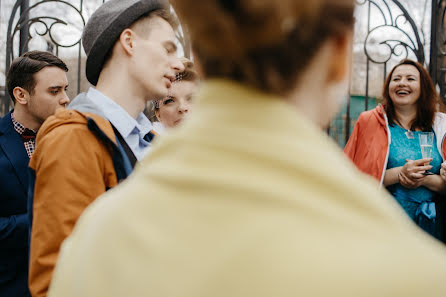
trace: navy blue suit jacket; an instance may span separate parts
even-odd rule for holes
[[[28,261],[29,245],[28,241],[29,223],[27,212],[28,168],[29,159],[22,141],[19,135],[14,128],[11,119],[11,112],[0,119],[0,297],[30,297],[28,287]]]

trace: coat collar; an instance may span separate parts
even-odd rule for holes
[[[12,111],[0,119],[0,147],[4,152],[6,156],[12,165],[14,169],[15,173],[19,180],[22,185],[25,192],[27,191],[28,177],[26,168],[28,167],[29,159],[22,141],[19,135],[15,130],[11,118]]]
[[[374,108],[376,109],[371,110],[371,111],[376,118],[379,123],[384,127],[388,126],[388,121],[386,113],[383,105],[381,104],[379,104],[379,105]]]
[[[202,84],[196,98],[197,105],[194,105],[194,116],[187,120],[195,121],[196,110],[200,113],[203,111],[211,117],[215,117],[213,121],[218,120],[234,122],[245,127],[249,127],[258,131],[263,130],[277,133],[293,131],[298,127],[305,131],[308,127],[312,132],[316,126],[297,108],[293,106],[282,97],[274,94],[269,94],[257,89],[228,80],[222,79],[209,79]],[[320,128],[316,130],[320,133]]]

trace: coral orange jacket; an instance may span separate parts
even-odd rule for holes
[[[347,156],[351,159],[358,169],[367,174],[372,176],[382,184],[387,164],[390,142],[391,138],[386,114],[382,105],[378,105],[375,109],[361,113],[359,117],[352,133],[344,149]],[[446,147],[444,144],[446,132],[446,114],[438,112],[435,115],[433,129],[437,138],[438,151],[442,153],[443,160],[445,159],[446,153]]]

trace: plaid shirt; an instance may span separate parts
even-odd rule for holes
[[[34,153],[35,147],[35,139],[30,140],[26,141],[23,142],[27,153],[29,158],[31,158],[33,153]],[[14,119],[13,115],[11,112],[11,117],[14,128],[16,132],[20,135],[25,131],[25,127]]]

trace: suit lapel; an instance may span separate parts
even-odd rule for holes
[[[29,159],[22,141],[19,135],[15,130],[12,123],[11,116],[11,110],[7,115],[0,119],[0,146],[11,163],[19,180],[22,185],[25,192],[27,191],[28,178],[27,171]]]

